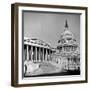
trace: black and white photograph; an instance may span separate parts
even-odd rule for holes
[[[24,39],[24,46],[23,59],[24,77],[31,77],[48,76],[56,76],[73,75],[80,75],[80,14],[59,13],[42,12],[28,11],[27,11],[23,11],[23,21]]]
[[[27,86],[32,85],[30,86],[41,85],[47,85],[75,83],[82,83],[87,82],[87,32],[87,7],[66,6],[53,5],[33,4],[15,3],[17,4],[12,5],[12,52],[11,73],[12,85],[15,86]]]

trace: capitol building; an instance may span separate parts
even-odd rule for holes
[[[24,74],[28,75],[27,74],[28,72],[30,73],[35,71],[36,69],[39,73],[38,69],[43,67],[44,66],[40,67],[42,64],[42,63],[47,63],[46,68],[48,65],[48,63],[59,69],[55,70],[55,72],[60,72],[60,70],[80,70],[80,49],[79,45],[76,40],[74,36],[70,30],[69,31],[69,27],[67,21],[68,20],[66,20],[64,32],[60,34],[62,35],[60,37],[58,41],[57,39],[57,44],[56,48],[54,48],[47,43],[42,40],[35,38],[29,38],[25,37],[24,40],[24,54],[23,52],[24,56],[23,54],[24,58]],[[50,71],[52,70],[49,71],[54,72],[54,70]],[[44,65],[46,64],[43,64]]]

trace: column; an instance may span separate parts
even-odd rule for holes
[[[26,45],[27,51],[26,49],[27,53],[26,56],[28,57],[25,59],[29,60],[29,47],[30,46]]]
[[[29,46],[29,59],[31,62],[31,46]]]
[[[46,61],[48,58],[47,59],[48,54],[47,49],[46,50]]]
[[[51,51],[49,49],[49,59],[51,62]]]
[[[31,46],[31,61],[33,61],[33,46]]]
[[[62,45],[62,53],[64,51],[64,47]]]
[[[43,49],[43,62],[44,60],[44,47]]]
[[[68,71],[69,69],[69,62],[70,58],[68,58]]]
[[[39,49],[39,62],[41,58],[40,59],[41,54],[40,56],[41,51],[40,53],[40,46]]]
[[[52,62],[52,56],[51,58],[52,54],[52,51],[50,49],[50,59]]]
[[[66,46],[62,47],[64,48],[64,51],[66,51]]]
[[[50,60],[50,50],[48,48],[48,60]]]
[[[36,57],[35,55],[36,58],[36,62],[37,60],[37,47],[35,47],[35,51],[36,55],[35,53]]]
[[[35,55],[35,47],[33,47],[33,62],[34,62],[36,58]]]
[[[73,50],[73,45],[72,47],[72,52]]]
[[[75,51],[75,46],[73,46],[73,51]]]
[[[69,51],[68,50],[68,46],[65,46],[65,52]]]
[[[27,54],[26,49],[26,45],[24,45],[24,54],[23,52],[24,56],[24,60],[27,60]]]

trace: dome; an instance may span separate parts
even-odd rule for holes
[[[67,20],[66,20],[64,32],[62,33],[61,34],[59,41],[58,39],[58,44],[61,45],[67,45],[65,44],[70,45],[74,45],[75,44],[76,46],[76,41],[72,33],[68,28],[68,25]]]
[[[67,19],[65,23],[65,28],[63,33],[61,35],[61,39],[68,39],[66,40],[71,39],[73,38],[73,34],[69,31],[71,30],[68,30],[68,26]]]
[[[65,30],[63,34],[64,35],[72,35],[72,34],[69,30]]]
[[[61,34],[61,38],[64,39],[72,39],[73,38],[73,34],[69,31],[71,30],[66,30]]]

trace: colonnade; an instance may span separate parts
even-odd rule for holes
[[[77,58],[73,57],[69,57],[67,58],[68,62],[68,70],[71,69],[78,69],[79,66],[80,68],[80,62],[79,58],[75,57]]]
[[[44,47],[40,47],[29,45],[24,45],[24,60],[30,60],[34,62],[39,62],[47,60],[45,61],[50,60],[51,60],[51,53],[52,53],[51,49],[45,48]]]
[[[66,51],[70,52],[71,51],[75,51],[77,48],[77,46],[62,46],[61,48],[60,46],[60,51]]]

